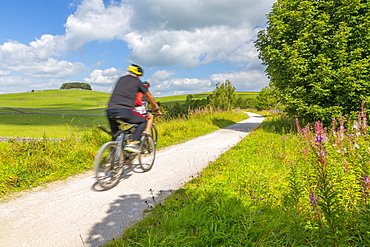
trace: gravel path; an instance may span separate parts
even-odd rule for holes
[[[120,235],[126,227],[136,221],[140,220],[145,209],[163,199],[181,186],[231,147],[235,145],[252,130],[260,125],[264,118],[259,115],[247,112],[250,118],[224,129],[222,129],[179,145],[172,146],[157,153],[156,161],[151,171],[144,173],[139,173],[135,168],[125,174],[125,178],[114,188],[104,192],[96,185],[93,172],[91,171],[63,181],[52,183],[43,188],[37,188],[30,192],[4,203],[0,203],[0,247],[77,247],[98,246]]]

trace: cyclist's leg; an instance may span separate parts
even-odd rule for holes
[[[131,141],[132,142],[140,140],[140,138],[146,126],[147,117],[142,115],[134,110],[135,109],[110,109],[108,110],[107,111],[108,117],[111,121],[112,118],[112,123],[111,127],[115,128],[115,126],[113,122],[113,119],[119,119],[125,122],[132,124],[138,124],[138,126],[135,131],[135,132]],[[118,129],[118,123],[116,123]]]
[[[109,123],[112,135],[113,137],[119,130],[119,124],[116,120],[117,114],[114,112],[107,111],[107,116]]]
[[[146,126],[144,131],[147,133],[151,132],[150,131],[150,129],[153,123],[154,118],[153,115],[148,112],[147,115],[147,121]]]
[[[133,142],[138,141],[139,141],[142,134],[146,126],[147,122],[147,117],[139,113],[132,109],[128,115],[127,114],[128,119],[126,120],[125,121],[132,124],[138,124],[131,141]]]

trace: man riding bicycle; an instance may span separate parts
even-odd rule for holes
[[[138,148],[138,144],[141,136],[144,131],[149,132],[151,126],[153,121],[153,116],[148,117],[134,111],[136,95],[139,92],[143,93],[150,103],[154,112],[161,114],[157,103],[152,95],[144,85],[140,78],[144,74],[142,69],[139,65],[132,64],[127,69],[130,73],[130,74],[123,76],[118,80],[113,91],[110,99],[108,103],[107,115],[112,133],[113,135],[119,131],[119,124],[116,120],[120,120],[132,124],[138,124],[133,136],[129,144],[125,146],[125,151],[136,152],[140,152]]]

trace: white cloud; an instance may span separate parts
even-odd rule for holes
[[[55,57],[73,52],[79,49],[85,44],[94,40],[111,40],[115,38],[123,37],[127,32],[129,28],[129,20],[132,14],[131,6],[125,5],[110,5],[106,7],[101,0],[84,0],[79,7],[75,14],[69,16],[65,24],[66,30],[66,34],[54,36],[49,34],[43,35],[27,45],[14,41],[9,41],[0,46],[0,67],[7,68],[16,71],[22,72],[28,75],[36,77],[59,77],[57,78],[73,76],[84,67],[81,63],[73,63],[65,61],[57,61]]]
[[[192,92],[196,91],[197,92],[204,92],[209,90],[211,84],[210,80],[205,79],[187,78],[174,78],[165,81],[161,83],[162,84],[156,86],[154,90],[157,92],[176,91],[181,91]]]
[[[83,80],[105,91],[123,74],[121,70],[114,68],[105,69],[97,67],[100,62],[94,61],[91,68],[84,64],[89,58],[71,61],[65,56],[69,54],[85,54],[79,53],[86,43],[97,40],[106,41],[117,39],[125,41],[131,52],[126,61],[133,61],[145,67],[154,67],[162,69],[166,67],[177,68],[193,68],[203,64],[210,64],[216,61],[220,61],[249,69],[243,72],[210,75],[205,74],[200,77],[208,79],[184,78],[173,78],[174,73],[167,70],[161,70],[154,74],[151,79],[159,93],[163,93],[167,90],[174,92],[184,92],[209,91],[210,85],[214,85],[215,81],[230,77],[244,90],[260,88],[265,85],[267,80],[264,75],[263,68],[259,63],[256,50],[253,43],[259,26],[264,25],[265,17],[275,0],[212,0],[208,1],[196,0],[130,0],[124,1],[82,0],[76,11],[65,20],[65,33],[61,35],[44,34],[28,44],[23,44],[17,41],[8,41],[0,45],[0,76],[7,76],[13,71],[18,74],[22,74],[26,81],[34,81],[36,86],[44,83],[45,87],[55,86],[59,79],[71,80],[76,77],[81,76],[86,77],[90,72],[90,77]],[[7,77],[11,84],[11,79]]]
[[[161,70],[156,72],[148,81],[151,83],[151,87],[150,91],[155,95],[159,96],[163,96],[182,93],[187,94],[197,93],[201,92],[205,92],[210,91],[211,81],[207,79],[187,78],[173,78],[172,75],[175,75],[175,72],[165,70]]]
[[[265,15],[275,0],[235,0],[225,1],[219,0],[207,1],[191,0],[187,1],[179,0],[143,0],[137,1],[135,14],[131,22],[136,31],[128,33],[125,38],[132,51],[130,59],[146,66],[166,66],[177,65],[184,68],[194,68],[200,64],[209,63],[216,61],[226,61],[236,65],[244,66],[257,54],[253,42],[256,37],[258,29],[254,27],[265,25]]]
[[[215,61],[226,61],[237,64],[245,64],[251,59],[248,54],[237,55],[240,52],[248,51],[255,48],[251,39],[256,35],[251,28],[246,28],[242,29],[223,26],[218,27],[208,27],[191,31],[155,31],[148,33],[139,34],[135,32],[129,33],[126,37],[129,47],[132,48],[131,59],[147,66],[170,66],[175,64],[185,68],[192,68],[196,67],[200,64],[208,64]]]
[[[249,22],[252,26],[259,25],[265,20],[265,15],[275,0],[212,0],[208,1],[192,0],[185,1],[181,0],[136,0],[135,5],[136,10],[132,23],[135,30],[157,30],[161,28],[169,30],[189,30],[214,26],[239,26]]]
[[[98,69],[93,71],[90,75],[90,78],[85,78],[84,81],[93,85],[96,85],[104,87],[105,86],[110,86],[115,83],[118,79],[120,77],[126,73],[122,71],[115,68],[108,68],[110,69],[102,70]]]
[[[195,78],[173,78],[174,72],[163,70],[164,71],[159,71],[152,76],[150,80],[151,86],[151,90],[155,95],[160,96],[183,94],[191,94],[205,92],[210,92],[214,90],[217,83],[223,83],[227,80],[231,81],[232,85],[236,88],[237,91],[253,91],[257,92],[269,84],[265,74],[257,70],[247,70],[238,72],[214,74],[210,76],[210,78],[201,79]]]
[[[151,76],[151,81],[156,82],[154,83],[162,81],[168,78],[172,75],[175,74],[174,72],[166,70],[160,70],[156,72]]]
[[[227,80],[231,81],[232,85],[235,87],[237,91],[259,91],[264,87],[268,85],[268,80],[264,74],[259,71],[253,70],[247,70],[249,71],[244,71],[232,73],[227,73],[215,74],[211,76],[210,80],[211,80],[213,85],[217,84],[218,82],[223,83]]]
[[[51,58],[46,61],[36,62],[30,65],[26,64],[21,64],[17,66],[9,66],[8,68],[14,71],[18,71],[30,76],[40,78],[67,78],[75,76],[79,74],[85,68],[84,64],[80,63],[73,63],[66,61],[58,61],[52,58]]]
[[[0,70],[0,76],[6,76],[12,74],[12,71],[8,70]]]
[[[65,24],[66,30],[65,39],[72,48],[72,50],[80,48],[84,44],[94,40],[112,40],[116,38],[123,38],[130,28],[129,21],[133,14],[132,6],[128,5],[123,2],[119,5],[111,5],[105,6],[102,0],[84,0],[74,15],[69,16]]]
[[[37,79],[26,78],[18,76],[10,76],[8,77],[0,77],[0,93],[6,93],[25,92],[33,90],[31,89],[37,89],[31,87],[41,81]]]

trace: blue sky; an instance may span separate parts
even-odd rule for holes
[[[0,94],[46,89],[58,89],[62,83],[75,81],[89,83],[95,91],[110,92],[119,77],[126,74],[126,67],[132,63],[139,64],[145,70],[142,79],[151,82],[151,92],[156,96],[199,93],[214,91],[216,83],[230,80],[238,91],[249,91],[258,92],[269,83],[253,43],[259,30],[266,26],[266,16],[270,11],[274,0],[149,0],[3,0],[0,9]]]

